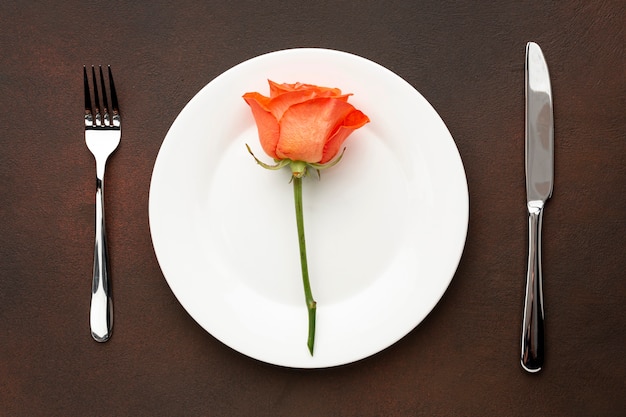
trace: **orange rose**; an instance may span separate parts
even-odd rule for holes
[[[308,271],[304,230],[302,194],[302,177],[306,175],[308,165],[318,170],[332,166],[342,158],[337,156],[344,141],[353,131],[369,122],[369,118],[347,102],[349,94],[342,94],[340,89],[299,83],[293,84],[278,84],[269,80],[270,98],[256,92],[246,93],[243,97],[250,107],[257,125],[260,142],[265,152],[276,161],[276,165],[268,165],[255,158],[247,144],[248,149],[258,164],[268,169],[276,170],[287,166],[291,167],[302,273],[302,277],[309,322],[307,345],[312,356],[314,348],[316,313],[317,305],[312,294]]]
[[[275,160],[301,161],[310,164],[325,164],[336,157],[343,143],[352,132],[369,122],[369,118],[346,101],[350,94],[342,94],[340,89],[299,83],[291,84],[278,84],[268,79],[270,90],[270,98],[256,92],[246,93],[243,97],[250,107],[257,125],[260,142],[264,151]]]

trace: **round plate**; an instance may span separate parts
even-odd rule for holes
[[[326,49],[289,49],[259,56],[235,66],[211,81],[186,105],[169,130],[156,159],[149,196],[150,227],[156,255],[167,282],[180,303],[205,330],[230,347],[253,358],[276,365],[301,368],[331,367],[356,361],[376,353],[398,341],[422,321],[441,298],[454,275],[464,247],[468,223],[468,191],[463,165],[452,137],[436,111],[411,85],[389,70],[360,56]],[[349,101],[372,120],[347,139],[343,160],[336,166],[303,181],[304,215],[311,286],[317,303],[317,333],[314,357],[307,351],[307,317],[302,286],[293,196],[289,170],[269,171],[259,167],[245,149],[248,143],[257,157],[272,164],[259,145],[255,121],[242,95],[253,90],[268,95],[267,79],[282,83],[301,82],[339,88],[352,95]]]

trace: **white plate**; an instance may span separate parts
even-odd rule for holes
[[[156,254],[166,280],[180,303],[205,330],[230,347],[257,360],[288,367],[317,368],[345,364],[370,356],[395,343],[419,324],[442,297],[454,274],[463,251],[468,223],[468,190],[463,166],[453,139],[436,111],[410,84],[382,66],[352,54],[324,49],[290,49],[259,56],[237,65],[211,81],[185,107],[170,128],[157,157],[152,178],[149,201],[150,226]],[[301,279],[290,170],[268,171],[257,165],[244,147],[247,142],[257,157],[272,162],[261,150],[253,117],[241,95],[254,90],[268,95],[267,78],[279,82],[301,82],[341,88],[344,93],[354,93],[349,102],[369,116],[371,122],[348,137],[344,158],[338,165],[323,172],[320,181],[315,175],[305,178],[303,189],[305,226],[312,291],[318,304],[315,355],[311,357],[307,349],[307,317]]]

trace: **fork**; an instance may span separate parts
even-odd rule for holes
[[[100,102],[95,67],[91,67],[94,100],[92,105],[91,96],[86,66],[84,67],[85,113],[85,142],[95,159],[96,166],[95,225],[95,239],[93,273],[92,290],[90,310],[90,324],[92,337],[98,342],[106,342],[111,336],[113,321],[113,308],[110,288],[111,290],[104,212],[104,176],[107,159],[119,145],[121,137],[121,121],[114,83],[110,66],[108,66],[108,75],[111,104],[110,115],[102,67],[99,66],[100,83],[102,94],[102,108]]]

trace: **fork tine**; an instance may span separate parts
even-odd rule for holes
[[[116,116],[119,114],[119,110],[117,96],[111,69],[110,65],[108,65],[108,73],[110,85],[111,103],[111,110],[114,116]]]
[[[102,66],[100,64],[99,68],[99,72],[101,84],[101,88],[103,100],[103,107],[102,111],[103,115],[103,122],[105,126],[109,126],[110,125],[109,121],[108,104],[107,95],[106,91],[104,78],[102,70]]]
[[[87,73],[86,66],[84,66],[84,83],[85,105],[85,126],[92,126],[93,124],[92,111],[92,107],[90,91]]]
[[[97,80],[94,66],[92,64],[92,77],[94,93],[95,118],[95,125],[97,126],[101,126],[102,124],[100,110],[100,103],[97,82]]]

